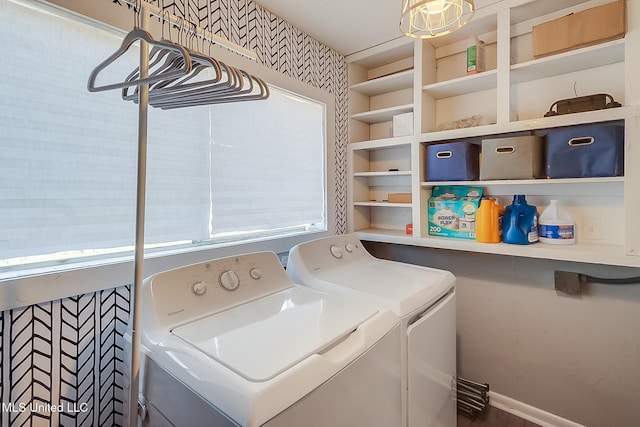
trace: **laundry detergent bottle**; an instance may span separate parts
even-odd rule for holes
[[[539,221],[540,223],[539,228],[540,242],[549,244],[564,245],[570,245],[575,243],[575,222],[569,213],[559,205],[557,200],[551,200],[549,206],[541,213]]]
[[[524,245],[535,243],[539,240],[538,233],[538,217],[537,208],[527,203],[524,195],[515,195],[512,204],[506,207],[503,220],[503,239],[504,243]]]
[[[503,215],[505,210],[504,206],[500,206],[496,198],[483,198],[476,213],[476,241],[487,243],[499,243],[502,239],[502,225]]]

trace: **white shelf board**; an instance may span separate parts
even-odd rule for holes
[[[577,113],[538,118],[534,119],[486,125],[466,128],[441,131],[428,132],[420,135],[420,141],[425,142],[443,141],[453,139],[481,137],[509,133],[538,130],[545,129],[582,124],[591,124],[601,122],[611,121],[634,117],[640,115],[640,106],[629,106]]]
[[[401,208],[411,208],[413,204],[409,203],[392,203],[384,201],[356,201],[353,206],[376,207],[380,207]]]
[[[464,76],[459,78],[430,84],[423,87],[423,91],[429,96],[435,99],[439,99],[492,89],[497,88],[497,71],[496,69],[468,76]]]
[[[404,105],[396,106],[382,109],[358,113],[351,115],[350,118],[356,120],[366,123],[371,124],[375,123],[379,123],[392,120],[393,116],[400,114],[411,112],[413,111],[413,104],[406,104]]]
[[[374,47],[366,50],[349,55],[345,58],[347,62],[357,64],[367,69],[375,68],[404,59],[413,57],[415,40],[408,37],[399,37],[394,40]]]
[[[401,176],[410,176],[412,172],[410,171],[404,171],[395,171],[361,172],[356,172],[352,175],[355,177],[378,177]]]
[[[551,179],[524,179],[502,180],[468,181],[431,181],[420,183],[424,186],[451,185],[504,185],[508,186],[517,185],[537,185],[541,184],[562,185],[587,184],[594,183],[601,183],[624,182],[624,177],[595,177],[593,178],[573,178]]]
[[[538,179],[522,180],[497,180],[475,181],[458,181],[422,182],[421,186],[425,188],[430,188],[436,186],[450,186],[454,185],[475,186],[483,187],[483,194],[489,194],[498,195],[505,191],[509,194],[546,195],[552,196],[555,195],[569,195],[579,196],[602,195],[618,195],[623,196],[624,188],[624,177],[599,177],[595,178]]]
[[[562,74],[584,70],[616,63],[624,61],[624,39],[620,39],[572,51],[541,58],[513,65],[511,68],[511,83],[518,83],[540,79]]]
[[[350,89],[367,96],[373,96],[405,89],[413,88],[414,69],[410,69],[404,71],[370,80],[355,84],[350,87]]]
[[[538,243],[527,245],[514,245],[502,243],[481,243],[471,240],[434,237],[415,237],[406,235],[399,231],[374,229],[355,230],[361,240],[432,248],[501,255],[575,262],[633,267],[640,267],[640,257],[625,255],[623,245],[578,244],[574,245],[553,245]]]
[[[520,0],[516,0],[511,11],[511,26],[525,23],[528,21],[534,21],[527,24],[529,34],[532,26],[569,14],[579,11],[574,9],[575,6],[585,2],[585,0],[538,0],[534,1]],[[579,10],[582,10],[586,7],[582,6]]]
[[[348,149],[353,151],[362,150],[382,149],[399,147],[406,146],[408,150],[413,142],[417,141],[417,137],[413,135],[406,136],[380,139],[357,142],[352,142],[347,145]]]

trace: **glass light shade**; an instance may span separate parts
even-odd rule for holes
[[[416,38],[431,38],[450,33],[464,26],[473,16],[475,9],[473,0],[403,0],[400,28],[405,35]]]

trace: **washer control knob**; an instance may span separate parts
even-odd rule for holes
[[[351,243],[347,243],[345,247],[346,251],[350,253],[353,252],[354,248],[354,247]]]
[[[257,280],[261,278],[263,273],[262,272],[260,269],[256,268],[252,268],[249,273],[250,273],[250,275],[253,279]]]
[[[192,290],[194,294],[199,295],[203,295],[206,291],[206,284],[203,282],[199,281],[192,284]]]
[[[237,289],[239,285],[239,279],[236,273],[230,270],[229,270],[222,273],[219,278],[219,281],[222,287],[226,289],[231,291]]]
[[[338,259],[342,258],[343,254],[341,248],[336,245],[332,245],[330,248],[330,251],[333,256]]]

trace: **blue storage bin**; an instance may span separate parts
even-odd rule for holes
[[[480,146],[469,142],[453,142],[448,143],[429,145],[427,148],[427,156],[426,177],[427,181],[469,181],[478,180],[479,176],[479,156]]]
[[[624,124],[610,124],[583,125],[563,128],[549,132],[546,136],[546,171],[549,178],[574,178],[624,176]]]

